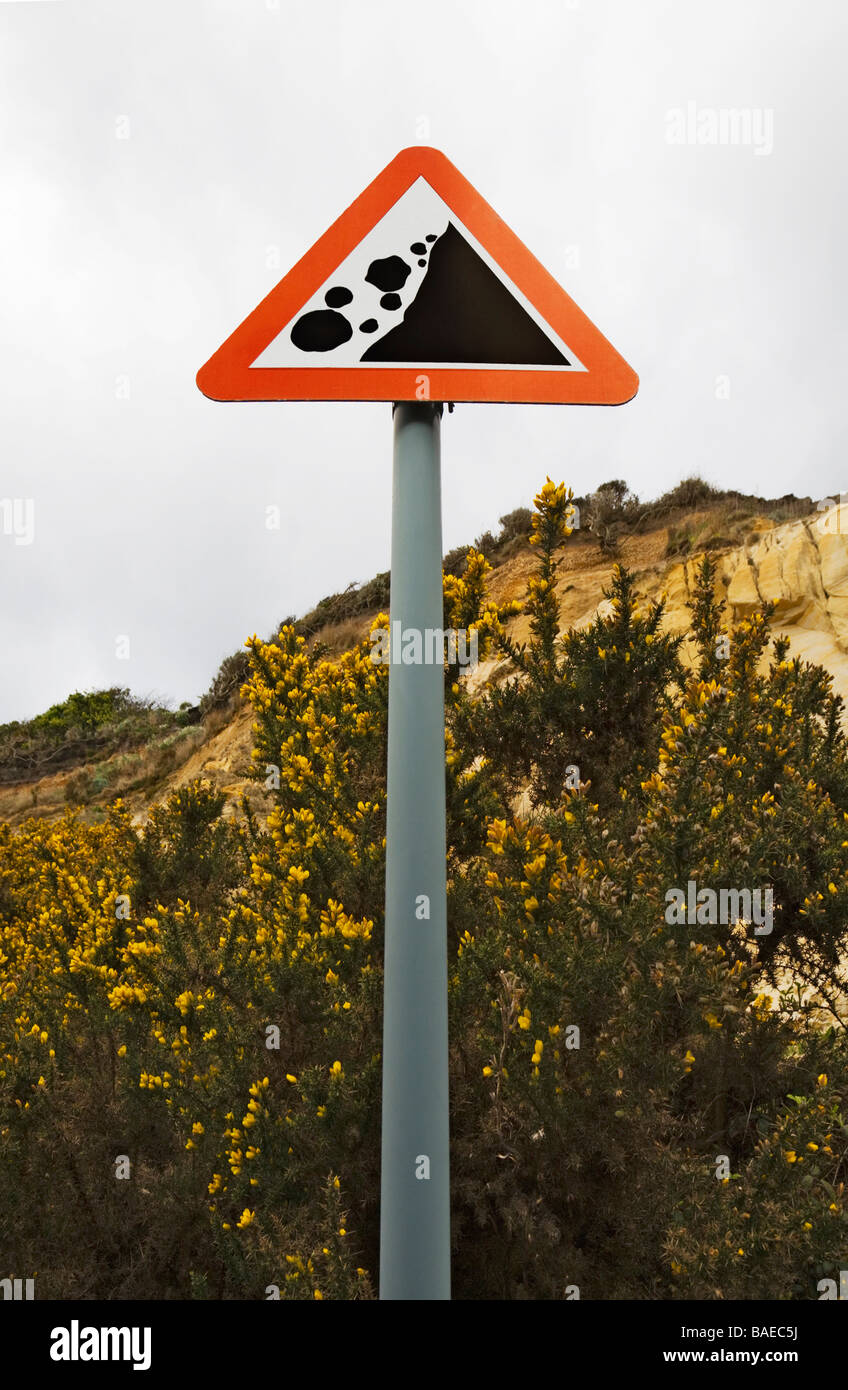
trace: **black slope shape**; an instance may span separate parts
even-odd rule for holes
[[[370,345],[360,360],[364,362],[431,362],[508,364],[543,366],[569,366],[567,360],[452,223],[432,247],[428,269],[415,298],[407,309],[403,320]]]

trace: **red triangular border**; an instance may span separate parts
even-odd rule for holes
[[[227,339],[196,375],[200,391],[214,400],[325,400],[510,402],[617,405],[631,400],[638,388],[638,376],[546,270],[442,152],[423,146],[402,150]],[[250,366],[418,177],[422,175],[587,369],[581,372],[502,368],[316,367],[255,367]]]

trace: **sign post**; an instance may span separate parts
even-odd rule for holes
[[[402,150],[223,343],[197,374],[203,394],[217,401],[394,401],[394,425],[388,757],[380,1269],[381,1299],[450,1299],[450,1271],[444,692],[444,663],[425,659],[433,649],[426,635],[443,629],[440,481],[440,402],[478,402],[615,405],[631,400],[639,385],[635,372],[459,171],[439,151],[423,146]],[[408,650],[403,635],[411,629],[414,639]]]
[[[450,1299],[450,1267],[444,676],[443,662],[427,661],[429,632],[441,636],[443,621],[440,431],[441,404],[396,403],[393,410],[394,438],[391,567],[385,919],[380,1264],[380,1299]],[[404,633],[415,633],[422,661],[405,663]]]

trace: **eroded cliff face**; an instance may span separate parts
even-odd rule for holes
[[[716,566],[715,594],[726,602],[728,617],[736,621],[773,602],[772,630],[789,638],[791,654],[824,666],[832,676],[835,690],[848,702],[848,505],[778,525],[764,519],[751,520],[744,543],[710,551]],[[695,551],[682,562],[665,559],[668,531],[664,528],[624,540],[617,557],[634,572],[637,592],[646,602],[665,596],[665,628],[671,632],[686,632],[690,623],[689,606],[704,551]],[[606,607],[602,594],[612,575],[613,560],[594,547],[565,547],[558,582],[563,627],[584,626]],[[490,588],[499,601],[521,597],[535,558],[524,552],[494,572]],[[497,660],[481,663],[473,679],[474,686],[499,677],[506,668]],[[530,624],[520,616],[512,629],[518,640],[528,640]],[[684,644],[683,661],[691,662],[695,655],[689,644]]]
[[[716,565],[716,593],[727,602],[729,617],[740,619],[770,602],[775,603],[772,630],[789,638],[791,654],[821,665],[831,673],[835,690],[848,703],[848,509],[848,504],[778,525],[764,519],[751,519],[744,543],[712,550]],[[247,778],[252,744],[252,713],[242,706],[228,724],[191,743],[190,757],[153,788],[128,793],[124,798],[138,820],[145,818],[148,807],[165,799],[172,790],[195,778],[205,779],[225,793],[231,814],[245,791],[259,812],[273,800]],[[647,601],[666,596],[666,629],[677,632],[689,630],[689,603],[703,552],[696,552],[682,561],[667,560],[668,528],[661,528],[623,540],[617,558],[633,571],[639,596]],[[562,627],[585,626],[605,605],[602,592],[611,578],[614,558],[583,542],[565,546],[558,581]],[[67,773],[31,784],[0,788],[0,819],[16,825],[31,815],[58,816],[66,807]],[[537,558],[528,547],[504,563],[490,576],[490,592],[499,601],[523,597]],[[469,679],[473,689],[507,674],[507,665],[500,660],[483,661]],[[520,615],[510,627],[519,642],[529,637],[529,620]],[[363,618],[361,637],[367,636],[371,621]],[[684,644],[683,659],[691,662],[694,653]],[[116,785],[110,795],[121,793]]]
[[[828,511],[778,526],[760,521],[743,545],[716,554],[717,572],[716,590],[725,599],[732,617],[737,620],[762,608],[765,603],[773,603],[772,630],[789,638],[791,654],[826,667],[833,679],[834,689],[848,702],[848,506],[836,506]],[[668,594],[668,625],[678,631],[687,625],[686,609],[700,555],[670,568],[661,584]]]

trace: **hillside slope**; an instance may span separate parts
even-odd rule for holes
[[[772,630],[789,638],[791,654],[821,665],[831,673],[835,690],[848,703],[848,508],[838,508],[778,524],[765,517],[746,518],[743,542],[732,545],[721,540],[721,517],[714,507],[687,514],[687,532],[709,548],[717,564],[717,588],[736,620],[771,602],[775,604]],[[623,539],[615,555],[605,552],[586,535],[575,536],[566,548],[558,582],[563,627],[588,625],[604,602],[602,595],[617,559],[635,574],[637,593],[646,600],[666,595],[665,627],[674,633],[689,629],[688,601],[703,550],[694,548],[684,559],[667,557],[676,542],[674,526],[661,525]],[[180,744],[180,764],[123,793],[120,778],[100,778],[109,786],[86,801],[85,816],[97,816],[107,801],[120,792],[138,820],[173,790],[196,778],[203,778],[225,793],[231,813],[244,793],[258,809],[267,801],[261,787],[248,779],[253,741],[251,710],[241,705],[222,727],[214,723],[194,729]],[[63,812],[70,799],[68,787],[78,770],[0,788],[0,820],[17,826],[30,816],[53,818]],[[520,548],[490,573],[490,593],[500,602],[522,597],[536,558],[529,547]],[[326,628],[316,635],[333,651],[367,635],[373,613]],[[486,661],[468,678],[476,685],[499,677],[506,669],[500,661]],[[510,626],[518,641],[528,636],[527,619],[520,616]]]

